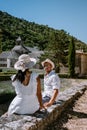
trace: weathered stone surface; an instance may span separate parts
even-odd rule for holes
[[[45,125],[46,126],[51,123],[52,123],[52,121],[56,119],[61,113],[65,108],[66,107],[72,102],[72,99],[73,101],[75,97],[81,95],[83,92],[85,88],[86,90],[86,86],[85,84],[81,84],[78,86],[76,86],[64,91],[65,92],[60,93],[59,98],[59,100],[56,105],[53,105],[46,110],[48,111],[43,111],[30,116],[31,115],[15,115],[15,114],[9,117],[5,118],[6,117],[1,117],[0,120],[0,130],[43,130],[45,129]]]

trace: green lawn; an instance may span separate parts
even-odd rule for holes
[[[86,82],[86,79],[71,79],[61,78],[60,81],[61,79],[61,84],[60,91],[64,91],[66,89],[71,88],[69,87],[75,86],[81,83]],[[0,81],[0,94],[5,93],[9,93],[9,92],[13,93],[14,92],[14,88],[13,88],[10,80],[8,81]],[[43,83],[43,79],[41,79],[41,86],[43,91],[43,85],[44,87]]]

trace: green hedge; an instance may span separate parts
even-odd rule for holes
[[[63,74],[64,73],[60,73],[58,74],[60,78],[70,78],[70,75],[65,73]]]
[[[0,72],[2,72],[2,69],[0,69]]]
[[[0,97],[0,104],[4,103],[14,98],[15,97],[15,93],[7,93],[9,94],[4,93],[6,94],[1,94]]]
[[[0,75],[0,81],[3,81],[10,80],[11,75]]]
[[[10,78],[12,74],[7,74],[7,73],[3,75],[0,75],[0,81],[3,81],[10,80]],[[59,74],[61,73],[58,74],[60,78],[70,78],[69,74]],[[41,77],[39,78],[44,78],[44,75],[42,74],[38,75]]]

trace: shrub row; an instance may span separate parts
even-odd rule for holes
[[[6,75],[0,75],[0,81],[3,81],[10,80],[10,78],[12,74],[7,74],[6,72]],[[71,77],[67,74],[59,74],[61,73],[58,74],[60,78],[69,78]],[[45,76],[42,74],[40,74],[40,78],[43,78]]]
[[[3,103],[7,102],[15,97],[15,93],[7,93],[9,94],[3,93],[4,94],[0,95],[0,104],[5,104]]]
[[[0,81],[3,81],[10,80],[10,76],[12,75],[0,75]]]

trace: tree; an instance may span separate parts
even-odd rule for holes
[[[68,57],[69,55],[68,59],[69,71],[70,77],[74,77],[75,75],[75,47],[74,38],[72,36],[71,39],[69,47],[69,53]]]
[[[2,51],[2,30],[0,28],[0,54]]]
[[[63,30],[59,31],[50,31],[49,36],[48,43],[46,49],[43,51],[45,52],[43,56],[44,57],[40,57],[43,59],[44,58],[50,58],[55,64],[56,73],[57,72],[59,72],[60,68],[60,63],[65,63],[66,65],[67,60],[66,62],[66,57],[65,50],[69,49],[67,47],[69,46],[67,45],[69,42],[68,37],[65,31]]]

